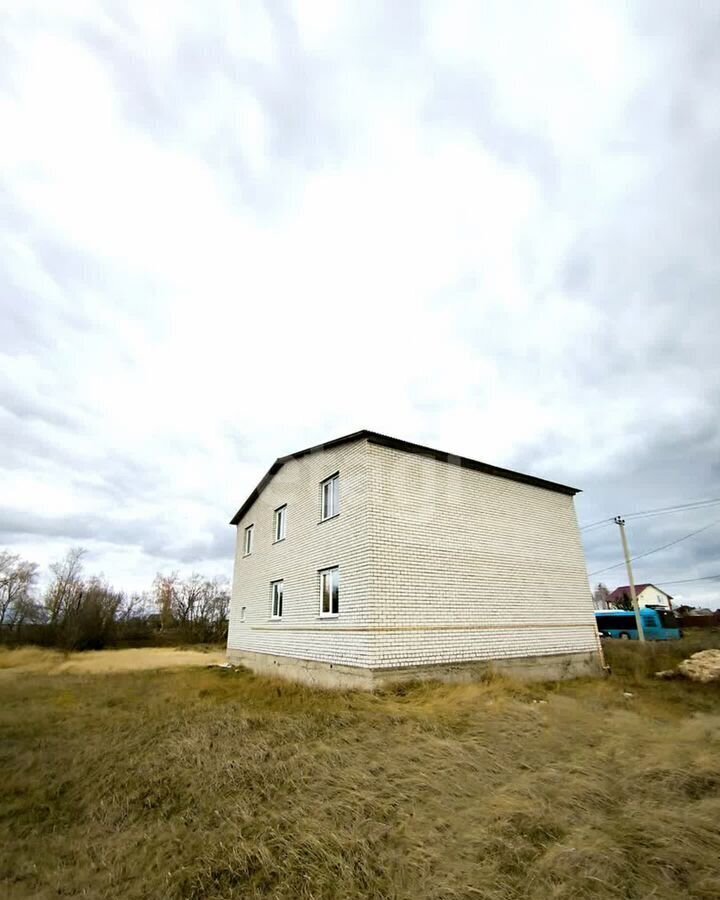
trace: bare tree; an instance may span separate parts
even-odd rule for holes
[[[124,594],[114,590],[100,578],[93,577],[84,583],[76,602],[67,610],[63,623],[64,644],[77,649],[99,649],[115,641],[118,613],[124,601]]]
[[[175,624],[175,617],[176,597],[180,580],[177,571],[167,575],[157,574],[153,583],[152,594],[160,616],[160,625],[162,629],[168,628]]]
[[[86,551],[81,548],[71,548],[63,559],[50,566],[53,577],[45,593],[44,600],[50,641],[70,649],[98,649],[114,641],[116,617],[124,599],[122,593],[115,591],[99,577],[83,578],[82,561]]]
[[[76,547],[69,550],[63,560],[53,563],[50,567],[53,578],[45,594],[44,601],[50,627],[52,628],[60,624],[70,615],[79,608],[81,602],[83,586],[82,575],[82,559],[86,552],[83,548]]]
[[[200,583],[195,595],[193,626],[197,639],[208,642],[222,640],[226,635],[230,597],[229,586],[226,578],[216,577],[212,579],[203,579]]]
[[[629,590],[627,590],[613,600],[613,607],[616,609],[628,611],[633,611],[633,606],[631,596]]]
[[[34,597],[34,590],[38,568],[37,564],[22,559],[19,555],[10,553],[6,551],[0,551],[0,626],[11,626],[18,627],[36,608]]]
[[[610,593],[607,587],[604,583],[598,583],[594,592],[593,593],[593,605],[596,610],[602,610],[610,608],[608,600]]]
[[[205,641],[210,642],[224,639],[226,633],[230,594],[227,579],[216,577],[211,579],[194,572],[184,580],[175,572],[168,575],[157,574],[153,587],[154,598],[164,627],[175,626],[186,640]]]
[[[119,643],[147,643],[156,640],[158,627],[169,629],[165,639],[173,640],[212,642],[223,640],[226,636],[230,595],[228,581],[223,578],[211,578],[195,573],[183,578],[176,572],[167,575],[157,574],[151,593],[126,595],[116,590],[101,577],[83,575],[83,559],[86,551],[81,548],[71,548],[64,557],[50,566],[51,579],[40,600],[36,594],[38,566],[6,550],[0,550],[0,623],[3,639],[11,642],[30,641],[59,646],[69,649],[95,649]]]
[[[127,597],[123,595],[122,601],[118,609],[117,616],[119,622],[128,623],[135,620],[146,619],[150,612],[152,604],[146,592],[141,593],[134,593]]]

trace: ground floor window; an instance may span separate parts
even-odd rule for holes
[[[335,616],[339,614],[339,567],[334,567],[320,571],[320,616]]]
[[[283,604],[284,582],[281,580],[271,582],[271,614],[272,618],[277,619],[282,618]]]

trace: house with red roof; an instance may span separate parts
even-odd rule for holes
[[[650,583],[635,585],[639,608],[654,606],[658,606],[672,611],[672,597],[661,589]],[[630,586],[618,586],[607,598],[608,608],[628,606],[631,602]],[[626,598],[627,603],[622,602]]]

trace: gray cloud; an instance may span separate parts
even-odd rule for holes
[[[0,409],[21,420],[35,420],[64,428],[72,427],[78,419],[71,412],[61,409],[40,397],[31,398],[26,391],[19,390],[16,386],[6,385],[0,385]]]
[[[465,129],[490,152],[509,165],[526,167],[541,180],[546,189],[551,188],[557,177],[558,162],[551,142],[542,134],[518,128],[507,121],[498,105],[491,76],[481,70],[468,71],[448,69],[439,72],[435,78],[432,90],[428,97],[425,112],[428,122],[437,127]]]
[[[218,562],[226,569],[233,553],[234,535],[225,523],[217,523],[207,530],[187,528],[179,534],[175,524],[160,516],[155,521],[120,519],[106,515],[78,514],[55,516],[27,510],[0,508],[0,541],[12,544],[30,537],[35,539],[60,538],[75,544],[91,542],[137,548],[151,558],[192,564],[200,560],[207,562]]]
[[[468,13],[468,22],[445,12],[450,50],[437,51],[437,8],[426,3],[347,6],[335,24],[295,18],[287,3],[262,4],[271,48],[267,57],[238,48],[239,22],[220,6],[183,20],[170,17],[158,35],[139,7],[102,3],[93,18],[12,15],[0,43],[0,88],[16,111],[8,159],[1,157],[0,540],[41,548],[44,541],[97,542],[148,557],[137,580],[161,564],[230,567],[233,532],[225,523],[275,455],[345,431],[348,418],[582,487],[577,507],[583,521],[720,494],[720,12],[707,4],[598,4],[620,38],[610,38],[601,68],[577,72],[604,34],[577,36],[578,58],[556,39],[564,22],[550,12],[537,35],[538,49],[550,42],[562,77],[536,83],[522,71],[520,17],[501,27],[505,4]],[[712,530],[637,564],[638,580],[719,572],[718,532]],[[634,551],[657,547],[712,519],[712,511],[635,521],[629,529]],[[619,561],[615,526],[585,532],[589,571]],[[316,365],[319,324],[332,320],[343,350],[329,381]],[[465,32],[492,35],[506,48],[505,59],[452,49]],[[97,94],[84,68],[58,100],[52,85],[88,57],[102,75]],[[488,181],[480,204],[474,189],[482,159],[497,162],[497,189]],[[118,156],[102,161],[102,175],[74,171],[78,159],[91,171],[87,145]],[[371,365],[358,375],[347,332],[362,342]],[[166,165],[196,180],[171,186],[155,185]],[[33,40],[50,37],[41,57],[57,70],[39,71]],[[700,584],[682,591],[708,603],[715,588]],[[216,192],[218,203],[199,210],[198,196]],[[625,580],[622,568],[601,576],[611,585]],[[372,243],[390,220],[388,245]],[[368,221],[365,197],[378,198]],[[45,52],[65,45],[58,62]]]
[[[339,124],[332,87],[334,73],[330,65],[304,51],[295,22],[283,2],[262,4],[271,26],[275,60],[264,62],[237,54],[226,31],[213,27],[198,31],[178,31],[169,54],[161,61],[144,53],[137,25],[118,6],[110,6],[105,24],[80,25],[76,35],[108,65],[128,121],[160,143],[186,145],[226,178],[227,189],[238,203],[249,204],[262,216],[287,202],[303,171],[339,164],[349,149],[348,139]],[[268,135],[266,150],[273,167],[266,175],[253,170],[242,140],[249,125],[243,119],[243,107],[223,109],[218,117],[201,125],[198,111],[213,107],[219,90],[232,97],[233,92],[246,91],[262,108]]]
[[[691,501],[720,496],[720,436],[716,421],[710,415],[706,420],[689,425],[670,434],[649,431],[647,440],[630,444],[626,452],[620,454],[613,469],[598,474],[585,485],[586,491],[578,503],[581,521],[588,524],[603,518],[672,505],[683,500]],[[720,572],[720,524],[671,548],[637,561],[635,569],[637,581],[656,581],[689,578]],[[720,519],[720,505],[700,510],[671,513],[649,518],[628,520],[627,527],[633,555],[662,546]],[[591,572],[622,561],[622,552],[616,525],[610,524],[583,533]],[[593,582],[601,580],[613,585],[627,583],[624,566],[593,576]],[[692,586],[677,586],[677,592],[693,592]]]

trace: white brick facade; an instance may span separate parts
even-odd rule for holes
[[[369,632],[356,630],[369,625],[371,589],[367,443],[359,441],[288,462],[276,473],[237,526],[236,552],[228,643],[229,650],[252,651],[339,664],[372,667]],[[340,612],[337,618],[320,618],[320,570],[337,565],[340,571]],[[340,475],[340,515],[321,523],[321,481],[339,471]],[[284,580],[283,616],[280,621],[271,619],[271,581]],[[273,544],[273,511],[282,504],[287,504],[286,540]],[[245,527],[254,525],[253,553],[243,556]],[[245,607],[245,618],[241,621],[241,608]]]
[[[598,653],[598,643],[572,495],[374,442],[371,436],[286,460],[237,523],[236,558],[228,644],[230,655],[262,654],[372,670],[520,657]],[[333,566],[340,569],[340,605],[338,618],[320,618],[320,569]],[[340,515],[320,522],[320,483],[337,471],[340,477]],[[271,581],[284,580],[283,619],[271,620]],[[273,510],[287,503],[287,538],[273,544]],[[254,524],[253,553],[244,557],[244,530]]]

